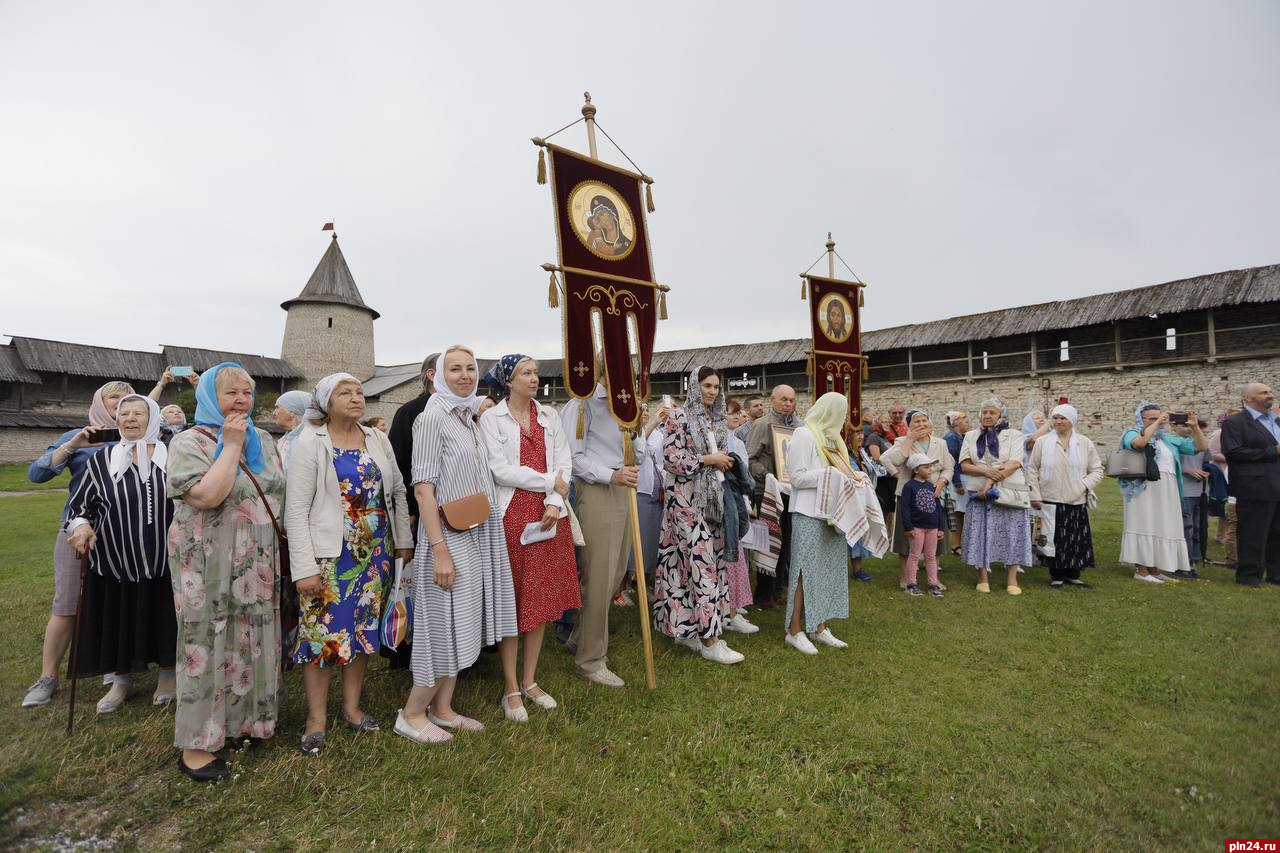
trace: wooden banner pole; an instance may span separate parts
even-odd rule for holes
[[[71,736],[73,729],[78,669],[78,660],[81,640],[80,634],[88,560],[88,551],[80,558],[79,572],[80,584],[78,592],[72,643],[72,652],[70,656],[68,673],[71,683],[66,734]]]
[[[826,247],[828,259],[829,275],[829,279],[835,279],[835,244],[831,232],[828,232]]]
[[[585,103],[581,109],[582,114],[584,117],[587,131],[589,154],[590,158],[594,160],[598,160],[596,137],[596,131],[595,120],[596,108],[591,101],[591,97],[589,92],[584,92]]]
[[[638,513],[637,493],[635,488],[627,487],[628,494],[633,556],[637,589],[637,603],[641,619],[641,631],[647,686],[651,691],[657,688],[654,654],[652,643],[647,585],[644,564],[644,557]],[[634,446],[634,436],[624,439],[624,465],[633,466],[637,464]]]

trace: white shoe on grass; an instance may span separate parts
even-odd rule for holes
[[[713,644],[709,646],[699,643],[701,647],[700,651],[703,658],[718,663],[729,665],[741,662],[745,656],[729,648],[723,640],[718,640]]]
[[[841,649],[848,648],[848,644],[843,641],[836,638],[829,628],[825,628],[822,632],[812,633],[808,635],[811,640],[834,648]]]
[[[810,655],[814,655],[818,654],[818,650],[803,632],[795,634],[786,633],[784,642],[803,654]]]
[[[732,617],[726,624],[727,630],[745,634],[753,634],[760,630],[758,626],[750,622],[739,612]]]
[[[1165,582],[1161,577],[1155,574],[1148,574],[1144,575],[1135,571],[1134,578],[1136,580],[1158,584]]]

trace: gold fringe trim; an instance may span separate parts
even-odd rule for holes
[[[585,436],[585,410],[588,400],[581,400],[578,412],[576,427],[576,433],[577,439],[582,440]]]
[[[861,359],[861,377],[863,381],[868,381],[869,375],[869,361],[865,357]]]
[[[813,355],[810,355],[806,361],[806,376],[810,378],[814,377],[815,359]]]
[[[659,320],[668,320],[667,304],[666,293],[662,291],[659,301]]]
[[[807,298],[807,286],[808,282],[807,278],[803,277],[802,276],[801,297],[802,301],[805,301]]]
[[[537,184],[547,184],[547,177],[545,157],[545,149],[540,147],[538,152],[537,179]]]
[[[653,197],[652,188],[653,180],[647,176],[641,179],[645,181],[646,186],[645,190],[646,194],[646,207],[648,212],[652,214],[656,210]]]
[[[555,273],[553,270],[550,274],[550,278],[548,294],[548,304],[550,308],[554,309],[559,307],[557,282]]]
[[[864,289],[859,287],[858,292],[858,305],[860,308],[865,306],[864,297]]]

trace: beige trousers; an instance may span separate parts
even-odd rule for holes
[[[593,484],[577,478],[575,485],[578,515],[584,538],[581,606],[570,643],[576,644],[575,667],[581,673],[595,672],[607,667],[608,625],[611,602],[626,571],[631,545],[628,489],[624,486]]]

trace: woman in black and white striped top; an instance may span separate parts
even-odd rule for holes
[[[473,352],[455,344],[438,357],[434,394],[414,424],[412,480],[421,515],[414,559],[414,620],[411,670],[414,684],[404,707],[398,714],[394,731],[419,743],[449,741],[451,731],[480,731],[482,723],[457,713],[451,705],[457,673],[475,663],[482,647],[518,635],[514,591],[501,514],[485,446],[473,416],[481,401],[474,393],[480,376]],[[460,531],[451,529],[441,520],[440,505],[482,493],[488,502],[488,518],[476,527]]]
[[[115,712],[128,697],[134,671],[145,671],[152,662],[161,670],[152,702],[163,705],[173,698],[177,630],[167,551],[167,533],[174,512],[165,485],[166,446],[159,440],[162,420],[157,402],[137,394],[122,397],[117,413],[121,441],[93,455],[68,506],[68,541],[78,554],[89,556],[81,615],[80,642],[75,677],[103,674],[111,676],[112,687],[97,705],[99,713]]]

